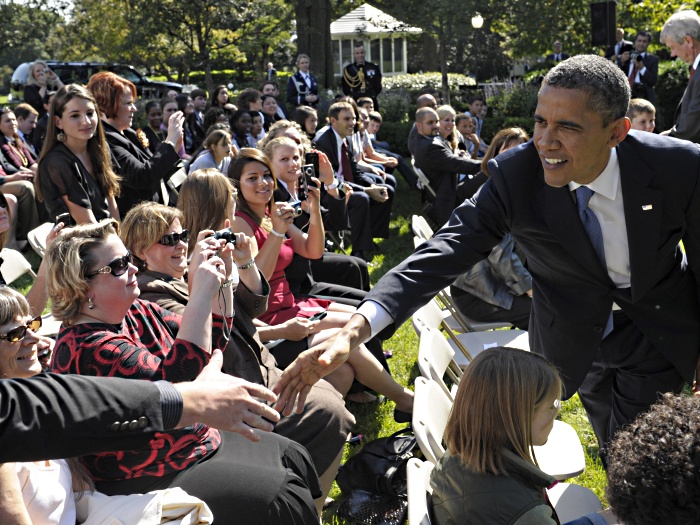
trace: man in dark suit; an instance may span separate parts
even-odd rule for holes
[[[612,45],[607,48],[605,54],[605,58],[610,60],[614,63],[619,64],[619,59],[622,52],[623,46],[627,45],[632,46],[632,42],[624,39],[625,32],[623,28],[618,27],[616,30],[616,43]]]
[[[366,252],[373,249],[372,237],[383,238],[388,237],[391,208],[391,194],[382,184],[377,184],[371,173],[360,172],[348,146],[346,138],[352,135],[356,121],[354,110],[348,102],[337,102],[330,107],[328,114],[330,128],[315,140],[316,148],[326,154],[339,178],[353,191],[348,201],[348,212],[352,236],[353,254],[367,260]]]
[[[557,41],[553,45],[553,53],[546,56],[546,62],[550,62],[557,63],[567,59],[571,56],[569,54],[562,52],[562,43]]]
[[[377,98],[382,89],[382,77],[380,68],[376,64],[365,61],[366,52],[363,44],[359,42],[355,44],[353,51],[354,62],[344,67],[342,81],[342,89],[344,94],[352,97],[356,102],[359,98],[368,97],[372,98],[374,106],[374,110],[379,111],[379,107]]]
[[[700,75],[696,75],[695,71],[700,61],[700,18],[695,11],[687,10],[672,15],[663,27],[660,39],[671,51],[672,57],[677,57],[689,65],[690,69],[688,85],[684,93],[676,113],[674,126],[663,134],[682,139],[689,140],[696,143],[700,142]]]
[[[419,307],[466,269],[484,258],[509,231],[526,256],[533,281],[533,300],[529,330],[530,348],[551,360],[561,372],[567,398],[578,390],[604,454],[605,446],[616,431],[654,403],[659,392],[679,391],[685,381],[693,382],[700,346],[700,308],[696,283],[700,275],[700,149],[688,142],[632,131],[626,115],[630,94],[629,82],[619,68],[601,56],[579,55],[557,65],[546,76],[538,96],[533,141],[503,153],[489,163],[490,178],[477,195],[454,211],[449,223],[405,261],[382,278],[343,330],[313,355],[303,356],[298,368],[331,369],[352,348],[369,336],[387,337]],[[678,245],[683,240],[687,259]]]
[[[632,98],[644,98],[656,106],[656,99],[654,87],[658,79],[658,74],[659,60],[657,56],[647,52],[647,48],[651,40],[651,35],[645,31],[640,31],[636,36],[634,44],[635,51],[629,54],[623,52],[620,62],[620,66],[628,78],[632,90],[631,94]]]
[[[44,374],[27,379],[0,379],[0,462],[17,461],[32,461],[70,457],[105,451],[136,448],[145,444],[153,437],[153,433],[186,426],[199,422],[221,430],[237,432],[254,441],[259,441],[252,429],[272,431],[272,423],[279,420],[279,414],[259,400],[275,401],[275,397],[267,388],[221,372],[223,358],[220,351],[216,351],[195,381],[173,385],[164,381],[154,382],[115,378]]]
[[[316,77],[310,73],[309,69],[310,65],[310,59],[308,55],[304,54],[300,54],[297,58],[296,63],[298,70],[295,74],[290,77],[287,84],[286,95],[287,102],[294,108],[301,105],[305,105],[316,108],[318,103],[318,85]]]
[[[458,189],[458,179],[460,174],[474,175],[480,172],[480,162],[467,157],[461,157],[453,152],[449,146],[439,135],[438,125],[439,121],[438,114],[431,108],[426,107],[417,110],[415,123],[419,136],[415,142],[414,153],[415,165],[424,172],[436,194],[434,204],[435,215],[437,223],[441,225],[448,221],[455,207],[460,204]],[[476,177],[466,180],[472,189],[469,196],[473,195],[476,191],[487,179],[486,175],[482,173]]]

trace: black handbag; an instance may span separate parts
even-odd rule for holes
[[[407,494],[407,485],[406,466],[409,459],[419,452],[416,439],[410,427],[394,433],[390,436],[374,440],[366,444],[361,451],[354,455],[340,468],[336,481],[341,491],[347,495],[357,489],[363,490],[373,493],[405,498]]]
[[[358,489],[352,491],[338,508],[336,515],[349,523],[365,525],[404,525],[406,518],[408,504],[406,498],[402,498],[383,494],[376,494]]]

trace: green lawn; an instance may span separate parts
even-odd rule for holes
[[[391,237],[380,243],[382,254],[375,256],[371,276],[373,284],[394,266],[407,257],[413,250],[413,234],[410,227],[411,215],[420,213],[421,206],[418,192],[410,190],[402,178],[398,177],[399,185],[394,202],[394,218],[391,224]],[[563,404],[560,418],[575,428],[582,442],[586,455],[586,471],[581,475],[568,481],[588,487],[596,493],[606,507],[604,492],[606,482],[605,473],[597,456],[597,442],[577,395]],[[406,322],[385,345],[385,349],[392,349],[394,354],[389,361],[393,377],[400,383],[411,385],[416,376],[420,375],[417,366],[418,338],[410,322]],[[393,419],[394,403],[388,402],[380,405],[373,404],[363,405],[348,403],[348,408],[355,415],[357,422],[354,432],[363,434],[365,441],[386,436],[405,426],[396,424]],[[343,496],[335,486],[330,495],[337,501],[323,513],[323,524],[342,525],[346,522],[335,517],[335,511]],[[360,449],[355,445],[346,445],[346,458]]]

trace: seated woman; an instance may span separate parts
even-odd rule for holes
[[[60,79],[48,66],[43,60],[36,60],[31,64],[29,73],[26,80],[23,92],[24,101],[33,107],[39,114],[39,118],[46,114],[47,110],[44,106],[44,97],[49,89],[56,90],[64,86]]]
[[[261,100],[262,107],[261,111],[263,115],[263,128],[265,132],[269,131],[270,126],[280,119],[279,115],[277,113],[278,104],[276,98],[273,96],[268,94],[266,95],[262,95]]]
[[[13,222],[8,247],[17,248],[27,247],[27,233],[40,224],[39,220],[33,181],[35,173],[26,169],[18,170],[6,160],[0,149],[0,190],[7,198],[12,209]]]
[[[3,500],[0,509],[0,523],[7,525],[41,524],[46,525],[75,525],[76,513],[74,493],[90,488],[92,484],[90,477],[77,459],[53,460],[18,463],[7,463],[0,466],[0,490]],[[7,286],[0,286],[0,378],[28,378],[42,373],[42,364],[39,359],[39,354],[49,349],[50,341],[35,334],[41,326],[41,317],[36,317],[26,299],[18,292]]]
[[[532,279],[518,253],[512,236],[508,233],[498,245],[492,250],[487,259],[482,260],[456,279],[450,288],[451,294],[458,309],[465,316],[476,321],[487,322],[508,322],[520,329],[528,330],[532,298]],[[497,155],[529,140],[527,133],[520,128],[507,128],[498,132],[492,141],[482,161],[482,171],[479,176],[488,175],[488,162]]]
[[[147,120],[147,125],[143,130],[149,143],[148,150],[154,155],[159,144],[165,140],[167,130],[163,130],[161,126],[163,122],[163,111],[159,101],[155,100],[148,101],[144,108]]]
[[[310,259],[321,257],[324,249],[324,235],[319,206],[319,189],[310,187],[308,192],[310,220],[308,233],[303,232],[293,225],[293,208],[287,203],[275,203],[273,195],[276,179],[268,158],[258,150],[245,147],[232,163],[228,174],[238,192],[238,210],[232,228],[256,239],[259,251],[255,256],[255,262],[269,282],[271,289],[267,312],[258,319],[272,326],[268,329],[274,333],[276,326],[297,318],[308,319],[317,313],[326,310],[327,316],[315,325],[310,326],[309,347],[330,338],[336,331],[331,329],[343,327],[354,312],[355,308],[333,302],[310,298],[297,298],[290,292],[288,283],[284,275],[284,269],[291,261],[294,251]],[[409,421],[413,402],[413,393],[395,382],[381,364],[363,345],[357,353],[353,352],[346,362],[359,382],[396,402],[395,418],[400,421]],[[351,386],[345,382],[346,374],[339,378],[334,371],[327,378],[343,395]],[[285,335],[270,335],[269,339],[279,339]],[[261,329],[261,338],[265,340],[265,332]]]
[[[496,347],[481,352],[468,366],[460,382],[444,435],[447,450],[433,471],[430,482],[433,490],[431,502],[434,523],[441,525],[456,523],[495,523],[553,525],[560,523],[545,494],[545,489],[556,482],[554,478],[538,469],[533,447],[545,444],[559,410],[562,385],[557,369],[538,354],[510,348]]]
[[[5,158],[12,166],[19,170],[28,170],[35,174],[37,170],[37,165],[31,153],[17,132],[18,130],[18,125],[16,117],[13,111],[8,107],[0,108],[0,131],[2,134],[2,151]]]
[[[68,212],[77,224],[94,223],[111,216],[119,221],[120,217],[115,198],[119,193],[119,179],[112,169],[109,150],[98,114],[95,99],[89,91],[76,84],[70,84],[61,88],[53,99],[51,109],[52,118],[49,122],[43,151],[39,160],[39,174],[35,181],[37,199],[44,202],[51,219]]]
[[[142,298],[153,301],[175,313],[183,313],[189,300],[189,293],[185,275],[189,232],[182,230],[182,214],[180,210],[149,202],[139,204],[128,213],[122,224],[121,235],[127,248],[136,255],[139,267],[137,276]],[[241,279],[234,291],[234,323],[224,356],[224,372],[271,388],[282,372],[259,338],[252,319],[266,310],[269,287],[252,260],[250,239],[241,234],[236,234],[233,255]],[[323,496],[316,501],[319,512],[335,477],[346,439],[355,420],[345,408],[341,396],[330,384],[322,380],[312,388],[301,414],[296,413],[279,421],[273,431],[305,446],[311,455],[322,482]],[[210,182],[208,196],[211,203],[228,203],[228,206],[216,207],[216,213],[223,209],[222,216],[232,217],[235,207],[233,189],[227,178],[216,172],[208,176]],[[202,230],[198,237],[211,246],[218,244],[211,235],[214,230]],[[207,173],[197,172],[193,177],[207,178]],[[183,201],[187,201],[190,192],[185,190]],[[287,415],[291,414],[293,407],[289,406]]]
[[[222,130],[215,130],[208,134],[202,146],[202,149],[189,166],[189,174],[200,169],[213,168],[218,170],[223,174],[227,173],[232,155],[232,140],[229,132]]]
[[[231,249],[222,241],[214,245],[220,256],[209,245],[199,246],[193,255],[189,271],[193,285],[189,302],[182,316],[170,312],[153,303],[138,299],[139,289],[130,255],[117,235],[117,222],[110,219],[95,225],[82,225],[64,232],[47,251],[49,270],[48,286],[54,317],[64,323],[57,340],[51,367],[55,372],[177,382],[192,380],[208,362],[213,347],[225,348],[233,311],[233,299],[229,277],[233,274]],[[227,433],[199,424],[176,430],[155,434],[148,447],[143,449],[93,454],[82,458],[101,492],[110,495],[136,493],[176,486],[205,501],[213,512],[216,523],[310,523],[318,519],[312,496],[319,493],[318,481],[308,453],[300,445],[269,432],[278,414],[261,402],[249,398],[240,402],[246,424],[241,426],[240,433]]]
[[[318,122],[318,118],[316,110],[308,106],[303,105],[296,108],[294,116],[294,120],[301,128],[307,136],[309,140],[313,140],[316,133]]]
[[[179,168],[180,160],[178,153],[182,139],[183,117],[181,112],[175,112],[169,117],[166,138],[157,148],[156,154],[152,155],[141,143],[131,125],[136,108],[134,104],[136,97],[136,88],[134,84],[110,72],[100,72],[91,77],[87,87],[96,100],[107,140],[115,166],[116,173],[121,177],[121,193],[117,201],[120,216],[124,216],[131,207],[140,201],[149,200],[166,204],[175,199],[175,194],[167,189],[166,183]]]

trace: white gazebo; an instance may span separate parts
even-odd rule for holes
[[[378,64],[384,77],[407,73],[407,49],[406,36],[412,34],[420,34],[423,30],[415,27],[411,27],[374,7],[368,4],[364,4],[333,22],[330,26],[334,67],[334,74],[338,77],[342,76],[343,68],[354,60],[353,49],[355,41],[361,41],[365,44],[366,60]]]

